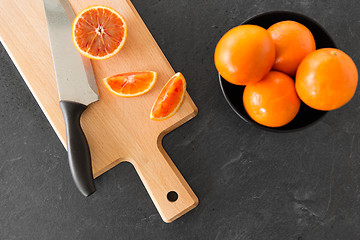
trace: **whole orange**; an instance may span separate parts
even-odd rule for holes
[[[245,88],[243,96],[243,101],[246,111],[253,120],[262,125],[270,127],[279,127],[285,125],[294,119],[299,110],[301,101],[300,100],[296,93],[294,81],[287,75],[283,73],[275,71],[271,71],[260,81],[256,83],[247,85]]]
[[[275,44],[276,52],[276,57],[273,69],[287,74],[291,76],[295,75],[297,68],[300,63],[305,56],[316,49],[316,46],[314,38],[310,30],[303,25],[297,22],[293,21],[282,21],[275,24],[268,28],[268,30]]]
[[[336,109],[346,104],[353,96],[356,90],[358,79],[358,72],[356,66],[350,57],[340,50],[331,48],[326,48],[317,50],[306,56],[299,66],[296,76],[296,90],[301,100],[309,106],[315,109],[328,111]]]
[[[230,30],[221,38],[216,47],[214,57],[216,68],[224,79],[231,83],[238,85],[244,85],[256,82],[260,80],[270,71],[275,59],[275,47],[269,33],[264,28],[253,25],[241,25]]]

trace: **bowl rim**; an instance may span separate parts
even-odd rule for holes
[[[283,126],[279,127],[270,127],[262,125],[256,122],[249,117],[243,115],[234,105],[230,100],[227,95],[224,89],[222,82],[223,80],[226,81],[218,71],[218,76],[220,87],[225,99],[233,111],[244,121],[248,124],[251,124],[259,128],[272,132],[281,133],[294,132],[299,131],[312,126],[317,123],[327,115],[329,111],[325,111],[317,110],[323,112],[324,114],[314,121],[308,124],[298,128],[288,129],[280,129],[283,127],[287,125],[287,124]],[[253,20],[264,16],[276,14],[289,14],[296,15],[300,17],[308,20],[314,24],[326,34],[329,38],[334,48],[337,48],[336,44],[331,36],[322,25],[312,18],[300,13],[291,11],[283,10],[277,10],[271,11],[261,13],[250,17],[243,21],[240,25],[244,25]],[[301,101],[302,104],[306,104],[304,103]]]

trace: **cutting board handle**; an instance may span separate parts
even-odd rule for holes
[[[132,162],[135,168],[164,222],[169,223],[186,213],[198,205],[198,199],[190,187],[172,161],[160,144],[159,146],[155,146],[144,151],[150,151],[146,154],[144,154],[144,159],[137,159]],[[146,156],[150,156],[152,157],[146,160]]]

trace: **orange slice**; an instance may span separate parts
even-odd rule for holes
[[[157,121],[168,119],[176,113],[180,107],[183,101],[185,95],[186,89],[186,82],[184,76],[179,72],[172,76],[163,88],[160,93],[153,105],[150,115],[150,119]]]
[[[72,39],[75,46],[80,53],[88,58],[100,60],[110,58],[120,51],[124,44],[127,36],[127,27],[124,18],[115,10],[105,6],[95,5],[97,6],[92,6],[85,9],[78,14],[74,20],[72,26]]]
[[[141,72],[134,72],[124,73],[105,78],[104,77],[103,81],[106,87],[109,91],[115,95],[122,97],[133,97],[142,95],[151,90],[155,83],[157,78],[157,73],[152,71],[143,71]]]

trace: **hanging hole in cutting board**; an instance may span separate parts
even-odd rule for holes
[[[167,198],[170,202],[175,202],[178,198],[178,194],[174,191],[170,191],[169,193],[168,191]]]

